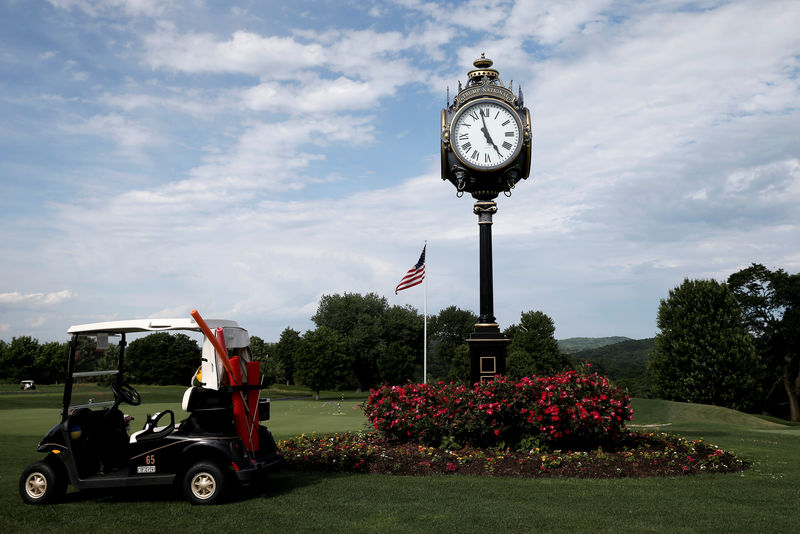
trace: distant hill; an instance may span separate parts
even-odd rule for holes
[[[603,337],[595,338],[577,337],[558,340],[558,345],[561,351],[567,354],[573,354],[581,351],[603,347],[609,345],[631,340],[631,338],[616,336],[611,337]]]
[[[604,338],[572,338],[559,341],[559,346],[563,352],[567,352],[574,363],[578,365],[588,362],[592,366],[592,370],[607,377],[612,383],[627,390],[630,395],[641,398],[648,398],[651,394],[651,387],[646,371],[654,345],[654,338],[636,340],[624,337],[608,337]],[[592,347],[581,350],[575,350],[579,346]]]
[[[593,365],[596,371],[614,380],[643,377],[654,346],[654,338],[635,340],[628,339],[624,341],[574,353],[569,356],[577,363],[587,361]]]

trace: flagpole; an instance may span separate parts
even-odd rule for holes
[[[424,283],[424,303],[423,307],[424,321],[423,334],[424,338],[423,343],[423,383],[427,385],[427,284],[426,267],[427,261],[426,257],[427,241],[425,239],[425,245],[419,259],[413,267],[407,271],[395,289],[395,294],[401,291]]]
[[[426,384],[427,382],[427,278],[428,280],[427,265],[428,262],[426,253],[426,266],[425,264],[426,271],[424,281],[424,338],[423,342],[424,346],[423,363],[423,383]],[[425,245],[424,250],[426,250],[427,244],[427,240],[425,240]]]

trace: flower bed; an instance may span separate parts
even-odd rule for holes
[[[411,384],[404,386],[388,386],[372,391],[364,406],[366,415],[376,430],[391,439],[437,447],[458,448],[462,446],[483,447],[509,446],[515,448],[542,444],[553,448],[589,450],[616,441],[633,415],[629,397],[620,389],[609,384],[605,377],[596,374],[581,374],[571,371],[551,377],[527,377],[515,382],[502,377],[470,387],[457,384]]]
[[[666,434],[629,432],[624,425],[633,415],[629,397],[598,374],[585,375],[571,371],[551,377],[529,377],[515,382],[501,377],[470,388],[456,384],[389,386],[373,391],[362,407],[376,431],[323,435],[313,434],[281,442],[286,468],[291,470],[332,471],[418,475],[457,473],[497,476],[535,477],[567,476],[588,478],[670,476],[703,472],[734,472],[744,470],[748,464],[734,455],[700,440],[692,441]]]
[[[666,434],[625,432],[620,435],[615,450],[601,449],[591,451],[574,451],[533,449],[529,451],[516,451],[509,449],[486,449],[467,447],[457,450],[445,449],[389,440],[375,431],[324,435],[306,435],[279,443],[284,456],[286,469],[301,471],[331,471],[409,475],[458,474],[522,477],[570,477],[593,478],[672,476],[709,472],[736,472],[745,469],[749,464],[733,455],[701,440],[692,441]]]

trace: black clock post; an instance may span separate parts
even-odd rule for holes
[[[499,78],[499,72],[491,67],[493,63],[483,55],[473,63],[475,70],[469,71],[467,87],[460,86],[451,106],[448,89],[447,107],[442,110],[441,155],[442,179],[450,181],[456,188],[459,197],[468,192],[475,198],[474,212],[478,217],[479,234],[480,300],[480,315],[472,333],[467,340],[470,349],[471,383],[487,380],[506,373],[506,352],[509,341],[502,333],[494,315],[492,252],[492,232],[493,216],[497,211],[496,197],[502,192],[509,196],[518,181],[529,177],[531,160],[531,123],[529,110],[524,107],[521,89],[515,97],[511,82],[507,88]]]

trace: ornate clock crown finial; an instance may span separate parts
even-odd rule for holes
[[[475,84],[480,82],[485,77],[489,79],[491,83],[499,78],[499,73],[496,69],[492,69],[493,61],[485,57],[485,53],[481,53],[481,57],[473,62],[475,70],[468,72],[469,82],[471,84]]]
[[[493,61],[485,57],[485,52],[481,52],[481,57],[473,62],[473,65],[477,68],[488,68],[493,65]]]

